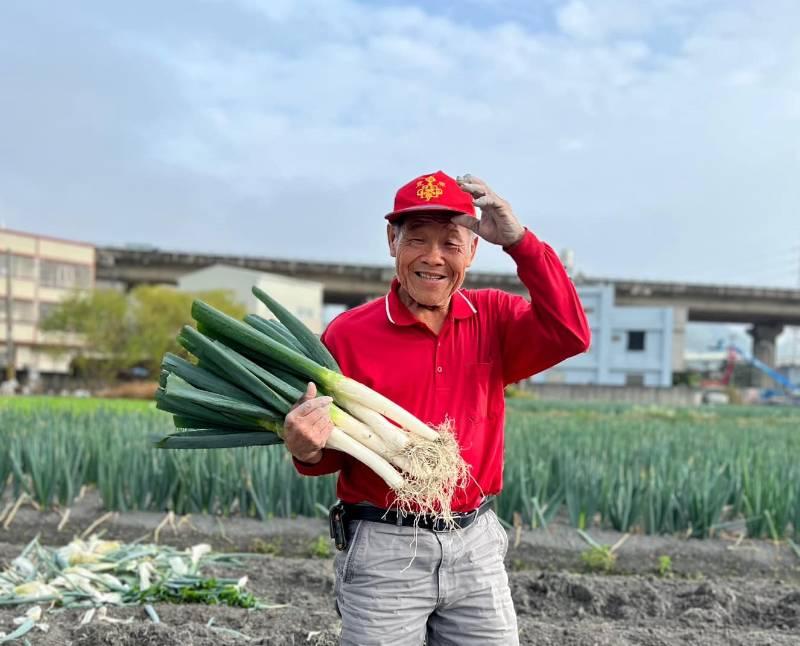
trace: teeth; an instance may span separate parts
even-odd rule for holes
[[[444,277],[438,275],[425,273],[423,272],[417,272],[417,276],[418,275],[423,278],[428,279],[438,280]]]

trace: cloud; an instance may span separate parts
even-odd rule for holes
[[[0,190],[17,227],[105,242],[144,241],[168,247],[386,263],[381,220],[396,187],[418,173],[438,169],[482,175],[510,200],[526,224],[558,248],[572,247],[581,270],[594,275],[715,282],[792,284],[797,278],[790,259],[770,275],[761,263],[800,238],[797,216],[800,161],[800,44],[792,27],[800,22],[800,6],[790,0],[763,3],[683,0],[575,0],[540,3],[443,2],[434,6],[336,0],[159,3],[149,0],[132,9],[92,1],[68,10],[31,2],[0,24],[0,72],[5,80],[0,129],[7,153],[0,162]],[[483,246],[476,269],[512,270],[506,256]]]
[[[602,30],[591,10],[586,4],[580,0],[572,0],[557,11],[557,23],[563,32],[568,35],[579,38],[595,38],[603,35]]]

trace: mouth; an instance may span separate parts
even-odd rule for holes
[[[441,274],[429,272],[414,272],[416,276],[424,281],[433,283],[441,281],[446,280],[446,276]]]

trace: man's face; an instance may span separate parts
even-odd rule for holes
[[[400,283],[415,302],[428,307],[446,307],[450,298],[463,283],[467,267],[472,263],[477,247],[477,239],[466,228],[450,223],[447,217],[421,215],[407,217],[398,236],[392,224],[387,228],[391,256],[395,258],[396,272]]]

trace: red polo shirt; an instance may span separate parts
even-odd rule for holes
[[[346,375],[378,391],[429,424],[438,425],[450,418],[472,478],[465,490],[456,491],[452,508],[457,511],[473,510],[485,495],[500,493],[503,479],[504,413],[504,387],[537,373],[589,348],[590,329],[575,289],[554,250],[527,231],[524,239],[506,250],[516,263],[518,276],[530,292],[531,301],[499,290],[460,290],[453,296],[445,323],[438,336],[414,317],[400,300],[396,278],[386,296],[342,313],[328,326],[322,338]],[[303,475],[321,475],[340,471],[336,493],[342,501],[353,503],[364,501],[383,508],[392,504],[391,490],[375,473],[351,456],[324,448],[322,461],[312,466],[295,460],[296,469]]]

